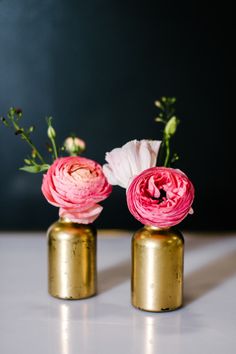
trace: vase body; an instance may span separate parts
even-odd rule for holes
[[[150,226],[144,226],[133,235],[132,242],[132,271],[131,286],[132,302],[133,306],[142,310],[157,312],[161,312],[174,310],[182,306],[183,298],[183,270],[184,248],[184,240],[182,234],[177,230],[171,228],[163,230]]]
[[[96,282],[97,278],[96,271],[96,229],[91,225],[80,224],[74,223],[64,219],[60,219],[49,228],[48,233],[48,289],[51,296],[63,299],[81,299],[96,295]]]

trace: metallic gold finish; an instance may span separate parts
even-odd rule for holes
[[[65,299],[80,299],[89,297],[96,294],[96,229],[91,225],[77,224],[65,219],[61,219],[51,226],[48,231],[48,283],[49,293],[55,297]]]
[[[182,306],[183,288],[183,267],[184,245],[184,240],[182,234],[178,231],[174,229],[167,229],[163,230],[150,226],[145,226],[134,234],[132,241],[132,278],[131,282],[132,300],[133,306],[146,311],[161,312],[174,310]]]

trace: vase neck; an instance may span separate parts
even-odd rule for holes
[[[73,221],[68,218],[64,217],[60,217],[59,220],[60,222],[65,223],[75,223]]]
[[[169,227],[165,228],[161,228],[151,225],[144,225],[144,228],[148,230],[155,231],[162,231],[165,230],[163,231],[168,230],[171,228]]]

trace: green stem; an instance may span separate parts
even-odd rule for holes
[[[36,156],[38,157],[41,162],[41,163],[46,164],[46,163],[36,147],[29,138],[26,133],[22,131],[20,134],[24,141],[25,140],[35,152]],[[9,118],[15,130],[16,131],[21,130],[18,124],[15,122],[13,117],[11,115]]]
[[[35,146],[27,136],[25,133],[21,133],[21,134],[24,138],[25,141],[26,139],[26,141],[35,152],[36,155],[43,164],[47,164],[46,163],[42,156],[39,152],[38,150]]]
[[[52,138],[50,139],[52,144],[54,157],[56,160],[58,158],[58,154],[57,149],[55,142],[56,141]]]
[[[165,138],[166,155],[165,157],[164,166],[167,167],[169,166],[170,150],[169,138]]]

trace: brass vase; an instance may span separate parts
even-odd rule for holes
[[[174,310],[182,306],[183,300],[183,268],[184,246],[184,240],[182,235],[178,230],[172,229],[161,229],[151,226],[144,226],[133,235],[132,242],[132,277],[131,282],[132,302],[133,306],[142,310],[156,312],[162,312]]]
[[[48,231],[48,289],[51,296],[63,299],[81,299],[96,295],[96,230],[93,225],[78,224],[66,219],[60,219],[50,227]]]

